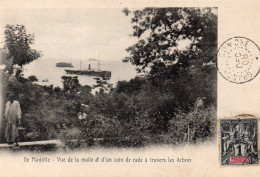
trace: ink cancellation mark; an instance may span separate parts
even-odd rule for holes
[[[224,78],[230,82],[234,83],[241,84],[248,82],[255,78],[258,75],[260,67],[260,50],[258,46],[251,40],[244,37],[233,37],[224,42],[220,47],[218,51],[218,62],[217,66],[220,73]]]

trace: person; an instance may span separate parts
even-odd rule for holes
[[[242,135],[243,139],[242,137],[243,142],[247,144],[248,150],[252,150],[250,151],[255,152],[253,147],[254,143],[253,138],[254,140],[255,134],[255,129],[254,127],[253,134],[251,134],[249,130],[249,126],[246,126],[246,128],[244,132],[243,133],[243,137]]]
[[[197,112],[199,108],[200,109],[204,108],[204,102],[206,98],[204,97],[198,97],[196,100],[195,105],[194,103],[196,113]]]
[[[238,138],[241,142],[243,138],[243,133],[245,130],[245,126],[243,122],[241,121],[239,121],[238,126],[237,124],[236,129],[238,133]]]
[[[237,131],[233,126],[232,128],[232,124],[231,126],[230,124],[229,131],[224,131],[222,126],[221,129],[224,134],[228,134],[228,136],[224,136],[222,139],[224,140],[224,154],[227,154],[228,153],[228,149],[229,149],[231,145],[235,143],[235,140]],[[231,150],[232,152],[232,149]]]
[[[9,96],[9,100],[6,104],[5,114],[5,119],[7,124],[6,128],[5,137],[7,141],[8,144],[13,144],[15,141],[17,147],[18,145],[18,123],[20,126],[21,120],[21,111],[20,104],[19,102],[15,100],[15,96],[14,94],[10,94]]]

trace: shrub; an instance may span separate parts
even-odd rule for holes
[[[36,76],[34,75],[32,75],[28,77],[29,81],[34,82],[38,82],[38,80]]]

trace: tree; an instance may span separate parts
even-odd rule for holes
[[[142,79],[144,84],[138,97],[142,97],[144,104],[139,102],[138,106],[142,105],[142,109],[152,121],[154,132],[167,132],[170,124],[169,121],[173,120],[176,116],[176,112],[180,110],[185,113],[193,111],[195,102],[198,97],[206,97],[206,107],[216,104],[216,81],[217,71],[216,67],[217,51],[217,16],[215,8],[144,8],[146,9],[130,12],[127,8],[122,11],[127,15],[132,14],[131,22],[133,26],[133,31],[131,35],[139,39],[137,43],[125,49],[130,54],[122,60],[125,62],[130,62],[138,67],[140,72],[149,73]],[[125,85],[120,84],[118,89]],[[182,121],[182,124],[186,126],[186,123]]]
[[[38,82],[38,80],[36,76],[34,75],[32,75],[27,78],[32,82]]]
[[[73,77],[67,76],[63,76],[61,77],[62,79],[64,90],[66,92],[68,91],[70,93],[76,92],[77,91],[79,86],[80,86],[78,79],[78,77],[77,76]]]
[[[184,68],[193,66],[202,67],[209,63],[216,63],[217,33],[217,17],[213,8],[146,8],[142,10],[137,10],[133,12],[133,16],[131,21],[133,25],[133,32],[132,36],[139,38],[140,40],[135,44],[126,49],[130,54],[130,56],[125,57],[123,61],[127,62],[129,61],[133,64],[141,67],[143,72],[149,65],[152,69],[157,69],[156,73],[158,73],[158,69],[164,69],[168,66],[175,66],[176,69]],[[127,15],[131,12],[124,8],[123,12]]]
[[[217,16],[215,8],[146,8],[144,9],[131,12],[132,16],[131,21],[133,25],[133,31],[132,36],[140,39],[137,43],[131,46],[126,49],[129,55],[122,60],[125,62],[130,62],[134,65],[138,66],[140,72],[144,72],[149,71],[147,77],[158,90],[171,93],[176,97],[173,101],[175,105],[181,108],[187,108],[194,104],[195,98],[206,96],[208,100],[212,103],[216,96],[215,88],[216,84],[216,75],[217,71],[215,66],[217,57]],[[131,14],[128,9],[122,11],[127,15]]]
[[[34,35],[32,34],[27,34],[26,30],[24,25],[6,25],[5,33],[5,41],[4,50],[7,55],[7,61],[11,62],[11,65],[7,68],[10,74],[13,73],[13,66],[17,64],[18,66],[22,67],[22,66],[31,62],[35,60],[41,56],[40,52],[36,50],[31,48],[31,45],[35,44],[34,43]]]

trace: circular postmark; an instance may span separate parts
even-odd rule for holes
[[[256,77],[258,75],[260,66],[260,50],[258,46],[251,40],[244,37],[233,37],[224,42],[220,47],[218,51],[218,62],[217,66],[220,73],[225,79],[233,83],[241,84],[250,81]]]

